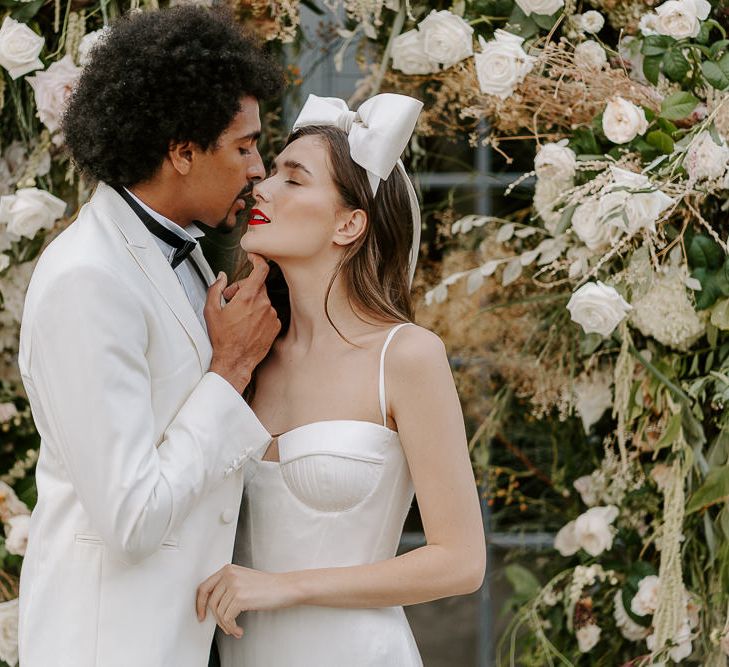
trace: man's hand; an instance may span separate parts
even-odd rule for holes
[[[267,296],[265,282],[269,267],[260,255],[251,254],[249,258],[254,266],[247,278],[235,284],[236,288],[226,305],[222,305],[222,298],[227,286],[227,278],[223,272],[209,289],[204,313],[213,350],[210,371],[220,375],[231,383],[240,394],[245,389],[255,368],[266,355],[280,330],[281,324]]]

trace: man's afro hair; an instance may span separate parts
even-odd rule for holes
[[[62,131],[74,162],[85,176],[114,185],[132,185],[149,179],[159,169],[172,141],[192,141],[204,150],[214,145],[238,112],[241,98],[249,94],[259,100],[271,99],[283,91],[282,70],[265,52],[256,40],[242,31],[229,11],[223,8],[208,9],[191,6],[180,6],[159,11],[131,13],[117,20],[91,50],[91,60],[84,69],[66,108],[62,124]]]

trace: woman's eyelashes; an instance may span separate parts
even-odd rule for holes
[[[300,186],[301,184],[295,181],[288,179],[284,182],[287,184],[293,185],[296,186]]]

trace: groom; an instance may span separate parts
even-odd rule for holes
[[[42,443],[37,471],[38,502],[34,512],[20,587],[20,660],[23,667],[205,667],[215,622],[197,623],[194,606],[196,585],[231,559],[246,460],[271,439],[241,397],[253,370],[268,350],[280,326],[264,292],[265,262],[257,257],[252,274],[224,306],[225,275],[215,280],[196,240],[202,235],[193,220],[215,227],[232,221],[248,185],[265,175],[256,144],[260,131],[258,100],[277,95],[282,84],[279,70],[224,12],[182,6],[171,10],[130,15],[116,22],[94,50],[69,103],[62,130],[77,168],[99,185],[75,221],[43,253],[29,287],[21,334],[20,367]]]

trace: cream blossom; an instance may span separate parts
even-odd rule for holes
[[[659,34],[669,36],[676,39],[691,38],[698,36],[701,28],[701,21],[706,20],[711,10],[711,6],[707,0],[669,0],[656,8],[655,12],[657,17],[655,30]]]
[[[576,156],[573,150],[568,147],[566,139],[555,143],[547,143],[542,145],[534,160],[534,164],[536,173],[539,178],[558,179],[563,181],[567,181],[574,178],[576,170]]]
[[[642,16],[639,22],[639,29],[642,35],[645,36],[658,35],[658,16],[653,13],[647,13]]]
[[[18,237],[25,237],[31,239],[42,229],[50,229],[58,219],[62,217],[66,208],[66,203],[48,192],[37,188],[23,188],[16,191],[16,194],[0,197],[0,223],[6,222],[8,232]]]
[[[0,481],[0,521],[6,525],[12,517],[19,515],[29,515],[30,511],[26,504],[18,498],[14,490],[7,483]]]
[[[656,463],[650,471],[650,476],[656,484],[658,490],[662,492],[666,489],[671,476],[671,467],[663,463]]]
[[[591,507],[576,519],[567,523],[556,535],[554,546],[563,556],[571,556],[580,549],[584,549],[590,555],[597,556],[606,550],[612,548],[614,529],[611,525],[618,514],[618,508],[614,505]]]
[[[603,47],[594,40],[587,40],[576,47],[574,53],[574,57],[575,63],[578,67],[588,69],[602,69],[607,63],[607,56]]]
[[[0,27],[0,65],[5,68],[14,80],[31,71],[43,68],[43,64],[39,57],[45,43],[45,38],[37,34],[24,23],[19,22],[7,15]]]
[[[30,522],[30,516],[27,514],[19,514],[9,518],[5,525],[6,536],[5,543],[6,548],[9,553],[15,555],[24,556],[26,551],[27,546]]]
[[[438,71],[438,64],[431,60],[424,51],[422,35],[416,28],[400,35],[394,40],[392,50],[393,68],[403,72],[408,75],[425,75]]]
[[[693,140],[689,146],[684,161],[684,166],[691,179],[696,181],[703,180],[711,180],[719,178],[725,173],[729,164],[729,148],[723,140],[718,144],[708,131],[701,131]]]
[[[494,39],[487,42],[479,35],[479,41],[482,50],[474,56],[477,75],[481,92],[505,99],[511,96],[516,88],[525,78],[532,69],[535,59],[527,54],[522,47],[523,39],[513,34],[498,28],[494,34]]]
[[[586,283],[573,293],[567,306],[573,321],[582,326],[585,333],[597,333],[605,337],[610,335],[632,308],[614,288],[598,281]]]
[[[10,257],[5,253],[0,253],[0,273],[1,273],[7,269],[10,265]]]
[[[604,27],[605,21],[604,17],[598,12],[594,10],[590,10],[579,16],[579,27],[585,32],[592,34],[596,34]]]
[[[596,505],[599,499],[596,490],[595,480],[593,475],[585,475],[574,480],[573,485],[580,495],[583,502],[589,507]]]
[[[649,575],[641,579],[638,586],[638,590],[631,602],[631,610],[635,615],[640,616],[650,615],[654,614],[657,608],[660,591],[660,581],[658,576],[654,575]]]
[[[592,650],[599,641],[601,633],[601,628],[593,623],[589,623],[577,629],[575,633],[578,644],[579,652],[586,653]]]
[[[564,0],[516,0],[516,3],[523,12],[528,16],[532,13],[542,15],[551,15],[553,14],[564,6]]]
[[[630,641],[639,641],[645,639],[651,631],[647,628],[642,626],[637,623],[630,617],[625,609],[622,599],[622,590],[616,590],[613,600],[614,604],[613,616],[617,626],[622,636]]]
[[[590,429],[612,405],[611,378],[607,373],[595,373],[590,376],[583,376],[574,383],[575,408],[582,421],[585,432],[589,433]]]
[[[648,122],[643,109],[619,96],[617,96],[609,101],[603,115],[602,126],[606,137],[615,144],[624,144],[630,142],[636,137],[645,133],[648,127]]]
[[[67,100],[81,72],[81,68],[75,65],[70,55],[66,55],[60,60],[55,62],[45,71],[26,79],[34,90],[37,109],[39,118],[52,134],[60,130],[60,121]]]
[[[0,658],[11,667],[15,667],[18,663],[18,632],[19,600],[16,598],[12,600],[0,603]]]
[[[473,28],[461,17],[447,10],[433,11],[418,25],[423,41],[423,49],[427,57],[447,68],[473,55]]]
[[[550,179],[537,179],[534,192],[533,205],[536,211],[542,219],[545,227],[550,233],[554,233],[561,217],[561,212],[556,209],[565,190],[572,186],[572,180],[566,181],[558,179]]]

